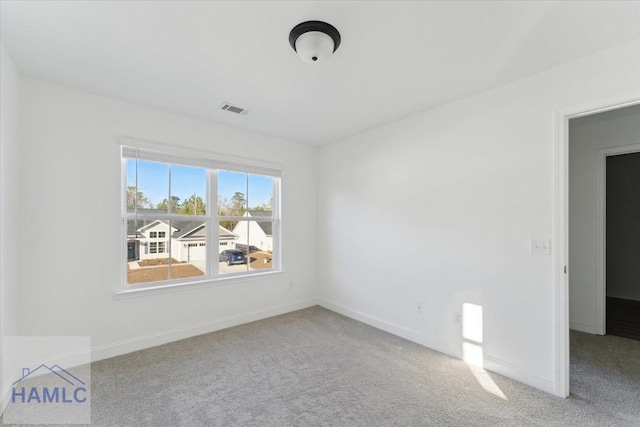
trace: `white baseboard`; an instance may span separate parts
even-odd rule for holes
[[[415,331],[396,325],[390,323],[380,319],[326,300],[320,299],[319,305],[327,309],[382,330],[406,339],[455,358],[460,358],[441,343],[430,339]],[[553,380],[531,373],[520,367],[486,354],[484,356],[484,368],[488,370],[533,387],[552,394],[554,393],[554,384]]]
[[[585,324],[580,322],[570,321],[570,329],[591,334],[597,334],[595,325],[591,325]]]
[[[551,394],[555,394],[555,382],[551,379],[545,378],[527,371],[518,366],[486,354],[484,354],[483,359],[484,369],[485,369],[522,383],[541,390]]]
[[[319,304],[319,300],[315,299],[310,299],[292,304],[274,307],[254,312],[244,314],[215,321],[202,323],[130,339],[106,345],[99,346],[92,348],[92,362],[117,356],[200,335],[279,315],[298,310],[314,306]]]
[[[438,342],[431,340],[417,332],[400,326],[395,325],[380,319],[355,310],[350,309],[341,305],[320,299],[318,304],[327,309],[382,330],[437,351],[450,355],[446,350],[443,345]]]

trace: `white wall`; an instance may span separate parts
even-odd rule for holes
[[[19,236],[20,230],[17,225],[20,221],[20,181],[19,176],[20,148],[18,132],[19,128],[19,114],[20,76],[4,46],[0,43],[0,362],[3,358],[3,337],[8,336],[14,336],[18,334],[18,325],[17,320],[18,312],[19,270],[18,266]],[[0,368],[0,401],[9,389],[12,378],[3,378]]]
[[[597,222],[596,186],[597,174],[596,162],[599,161],[598,150],[635,144],[640,144],[640,105],[589,116],[570,120],[569,137],[569,195],[570,271],[570,319],[572,328],[592,333],[597,331],[596,306],[596,231],[599,226]]]
[[[25,335],[90,335],[96,357],[103,357],[182,337],[312,304],[316,295],[316,149],[311,147],[111,99],[32,79],[23,79],[23,121],[21,141],[25,155],[19,167],[23,184],[19,210],[22,220],[19,228],[22,250],[19,267],[22,274],[20,317],[21,333]],[[259,279],[237,281],[213,286],[121,299],[113,298],[121,282],[120,155],[118,139],[124,136],[280,163],[283,167],[282,196],[282,240],[284,273]]]
[[[461,328],[456,319],[464,302],[482,305],[484,366],[542,389],[552,392],[554,377],[554,323],[552,256],[529,254],[529,238],[550,238],[553,233],[553,181],[554,119],[557,111],[617,93],[640,90],[640,66],[639,43],[630,43],[550,70],[519,81],[321,148],[319,164],[319,256],[320,292],[325,305],[458,357],[463,357]],[[421,315],[415,308],[419,301],[423,306]]]

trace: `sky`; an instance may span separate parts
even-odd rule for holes
[[[163,200],[168,199],[169,189],[169,168],[171,168],[171,195],[179,197],[182,202],[194,194],[194,193],[206,200],[206,169],[138,160],[137,167],[138,191],[142,191],[154,206]],[[244,194],[250,208],[269,203],[273,193],[273,177],[249,174],[241,172],[223,171],[218,171],[218,198],[226,198],[229,202],[236,191]],[[136,180],[136,159],[126,159],[127,186],[135,186]]]

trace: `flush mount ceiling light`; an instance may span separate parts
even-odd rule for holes
[[[295,26],[291,31],[289,37],[290,45],[302,60],[309,63],[315,63],[327,61],[338,48],[340,44],[341,40],[340,34],[336,28],[329,24],[321,21],[306,21]]]

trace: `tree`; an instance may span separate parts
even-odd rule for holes
[[[137,191],[136,186],[127,186],[127,209],[146,208],[151,208],[153,207],[148,198],[144,195],[142,191]]]
[[[157,209],[163,210],[167,210],[170,208],[169,212],[174,213],[180,213],[181,211],[180,198],[176,196],[172,196],[170,197],[171,201],[165,198],[163,201],[159,202],[156,206]]]
[[[231,232],[237,223],[237,221],[221,220],[219,225],[225,228]]]
[[[244,207],[246,203],[246,199],[244,193],[239,192],[235,192],[232,198],[232,202],[231,209],[232,213],[229,215],[238,216],[243,216],[246,211]]]
[[[241,192],[235,192],[230,202],[227,198],[220,198],[218,202],[218,214],[221,216],[243,216],[246,211],[245,207],[246,205],[246,201],[245,194]],[[230,220],[220,220],[220,225],[229,230],[232,230],[238,222]]]
[[[194,194],[183,202],[181,208],[180,213],[186,215],[206,215],[206,207],[204,202],[202,198]]]

